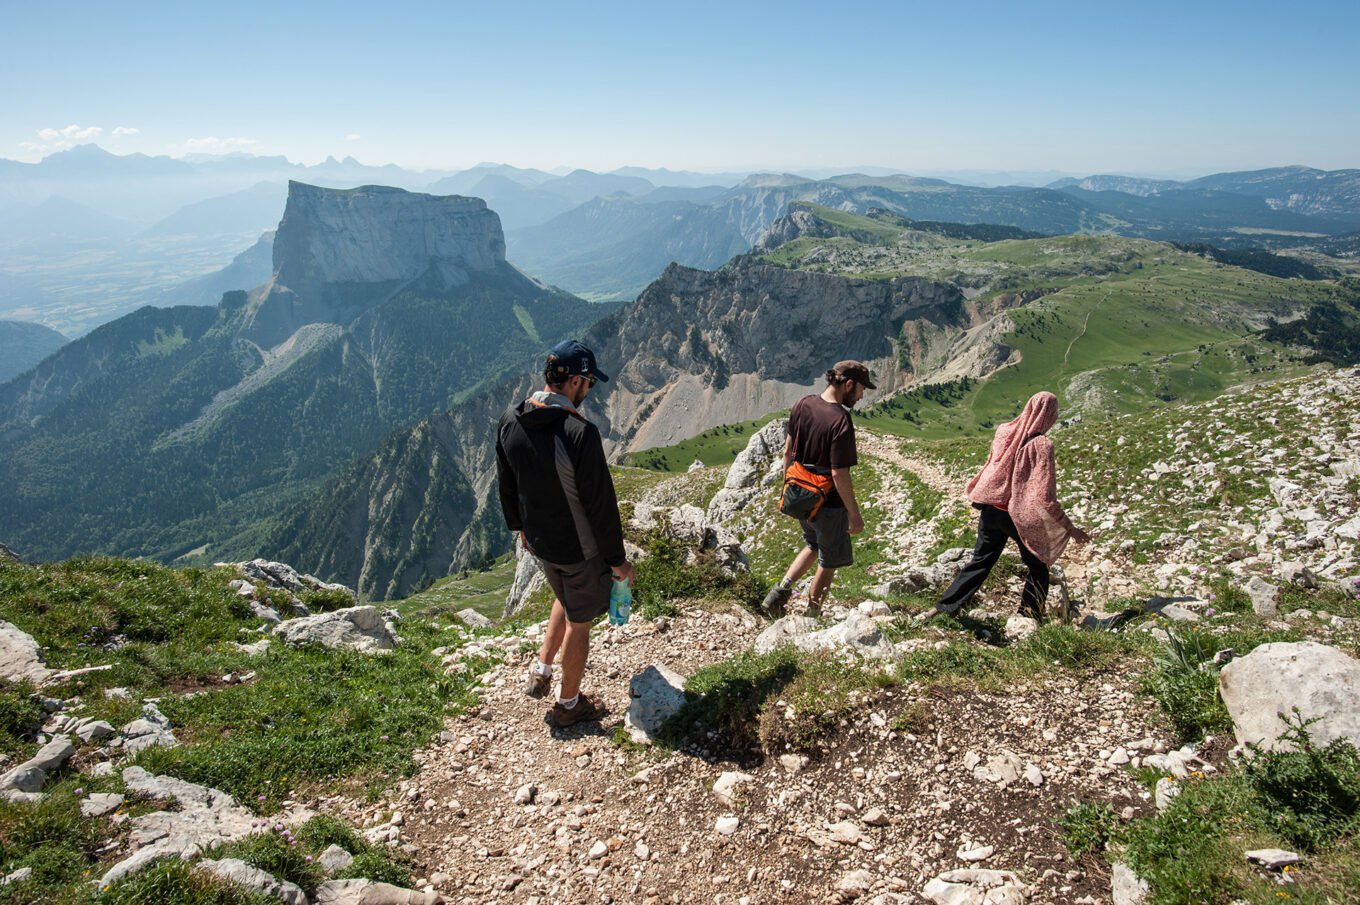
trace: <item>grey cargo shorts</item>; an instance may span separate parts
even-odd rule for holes
[[[799,519],[807,546],[817,552],[819,565],[823,568],[837,568],[853,565],[853,550],[848,525],[848,510],[844,508],[831,508],[824,506],[818,511],[815,520]]]

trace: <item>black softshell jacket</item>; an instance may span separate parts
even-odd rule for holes
[[[626,562],[617,500],[598,429],[583,418],[560,407],[534,405],[526,401],[509,407],[499,421],[496,448],[500,499],[505,521],[510,531],[522,531],[531,551],[542,559],[558,565],[572,565],[599,555],[612,567]]]

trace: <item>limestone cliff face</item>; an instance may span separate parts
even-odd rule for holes
[[[963,298],[957,288],[923,279],[861,280],[740,261],[715,273],[672,265],[628,310],[591,331],[601,362],[617,362],[614,381],[597,386],[593,404],[605,413],[603,428],[616,453],[673,443],[715,426],[755,418],[785,407],[823,385],[822,373],[839,359],[856,358],[871,364],[879,387],[869,401],[898,388],[905,378],[898,370],[896,340],[906,320],[956,308]]]
[[[499,218],[481,199],[458,196],[432,196],[384,186],[370,186],[338,191],[290,181],[287,204],[272,249],[277,282],[299,293],[314,291],[328,283],[378,283],[411,280],[433,270],[448,287],[467,284],[471,272],[493,270],[505,261],[505,242]]]
[[[432,196],[379,185],[339,191],[290,181],[288,201],[273,244],[274,276],[252,294],[246,336],[270,348],[307,323],[347,323],[378,299],[419,281],[426,289],[440,291],[463,286],[480,276],[492,276],[515,271],[505,262],[505,242],[499,218],[481,199],[456,196]]]

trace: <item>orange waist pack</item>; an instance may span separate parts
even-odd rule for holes
[[[813,520],[834,487],[831,475],[816,473],[800,463],[795,462],[788,467],[779,504],[779,511],[794,518]]]

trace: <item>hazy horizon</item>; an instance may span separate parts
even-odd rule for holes
[[[675,166],[626,164],[607,169],[563,164],[548,166],[531,163],[483,160],[465,167],[441,167],[403,168],[415,173],[451,173],[472,169],[508,166],[560,176],[581,169],[599,173],[628,169],[680,172],[721,176],[764,173],[801,175],[821,179],[837,175],[859,174],[879,176],[892,174],[965,181],[970,177],[995,183],[995,178],[1005,176],[1025,177],[1036,186],[1066,177],[1081,178],[1100,175],[1150,179],[1189,180],[1203,176],[1233,171],[1224,167],[1199,167],[1163,170],[1119,170],[1107,168],[1084,171],[1068,171],[1051,168],[953,168],[917,169],[895,168],[879,164],[784,166],[766,164],[720,169],[707,168],[687,169]],[[87,141],[71,147],[50,151],[36,161],[27,161],[20,158],[2,158],[24,163],[39,163],[49,157],[91,145],[117,157],[141,155],[152,157],[166,157],[191,163],[206,163],[230,160],[285,158],[290,165],[319,166],[329,159],[338,162],[350,159],[365,167],[403,166],[394,161],[361,159],[358,155],[329,155],[318,160],[297,160],[286,154],[268,155],[239,151],[217,154],[200,153],[156,154],[139,151],[121,151],[98,141]],[[1283,161],[1252,169],[1300,166],[1322,169],[1304,161]],[[1357,167],[1339,167],[1334,169],[1353,169]]]
[[[1054,171],[1065,174],[1186,175],[1300,164],[1328,170],[1359,166],[1360,119],[1351,114],[1360,79],[1352,37],[1360,28],[1360,5],[1305,1],[1287,12],[1307,40],[1283,39],[1278,6],[1260,3],[1146,4],[1132,22],[1118,10],[1057,2],[1023,8],[991,1],[939,6],[860,1],[829,8],[813,3],[694,4],[668,11],[607,2],[583,10],[533,2],[513,11],[406,1],[384,7],[380,20],[358,3],[338,3],[320,17],[312,10],[248,1],[230,6],[205,7],[153,2],[129,8],[86,2],[10,9],[0,48],[8,111],[0,125],[0,157],[28,162],[90,140],[118,154],[181,155],[241,151],[315,164],[330,155],[418,170],[462,170],[490,160],[549,170],[568,165],[603,172],[627,166],[707,172],[790,171],[875,167],[906,173]]]

